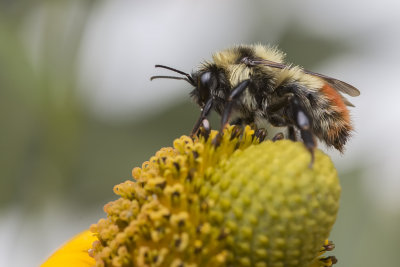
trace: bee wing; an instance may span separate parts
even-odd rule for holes
[[[321,74],[313,72],[303,69],[304,73],[321,78],[325,81],[336,90],[351,96],[353,97],[358,96],[360,95],[360,91],[356,88],[349,84],[337,79]],[[247,59],[248,63],[251,65],[262,65],[270,67],[283,69],[286,68],[292,68],[289,66],[284,64],[271,61],[263,59],[251,60]]]
[[[346,105],[351,107],[355,107],[354,104],[353,104],[348,100],[344,97],[342,95],[342,99],[345,104]]]
[[[360,95],[360,91],[356,88],[349,84],[337,79],[324,75],[306,70],[303,70],[305,73],[322,78],[323,79],[332,86],[336,90],[349,95],[353,97],[359,96]]]

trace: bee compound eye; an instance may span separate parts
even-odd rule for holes
[[[204,106],[206,101],[209,99],[210,94],[210,90],[212,90],[213,82],[213,77],[211,72],[209,71],[202,73],[199,77],[198,84],[199,82],[198,89],[197,87],[199,94],[200,106]]]
[[[212,76],[210,71],[206,72],[202,74],[201,75],[199,81],[201,87],[204,88],[209,88],[211,84],[211,80]]]

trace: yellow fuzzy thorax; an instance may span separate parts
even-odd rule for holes
[[[214,143],[217,132],[212,131],[208,139],[202,137],[194,139],[184,136],[174,141],[174,146],[159,151],[139,168],[133,168],[133,179],[114,187],[114,192],[121,197],[105,206],[106,217],[90,228],[99,240],[94,242],[91,254],[96,261],[96,266],[279,266],[330,266],[334,261],[332,257],[321,258],[322,252],[332,245],[326,241],[335,220],[341,191],[335,168],[329,158],[320,151],[316,151],[314,167],[309,169],[310,156],[303,144],[285,140],[275,142],[267,141],[260,143],[249,126],[242,133],[239,128],[230,126],[226,129],[218,146]]]
[[[223,67],[228,65],[237,64],[238,57],[241,55],[237,53],[237,47],[247,47],[252,49],[257,57],[270,60],[279,63],[283,63],[285,57],[284,53],[275,47],[266,46],[261,44],[256,44],[254,45],[245,45],[235,46],[231,48],[220,51],[213,54],[213,60],[217,66],[221,66]]]
[[[231,84],[231,86],[235,86],[242,81],[251,78],[253,69],[242,63],[239,63],[241,54],[237,51],[239,47],[250,48],[254,53],[254,57],[267,60],[278,63],[285,63],[285,54],[276,47],[267,46],[260,44],[256,44],[252,45],[244,45],[236,46],[214,53],[212,58],[215,65],[225,70],[227,77]],[[301,67],[292,65],[286,63],[288,67],[283,69],[264,66],[264,72],[268,73],[274,77],[274,86],[277,87],[282,84],[298,83],[313,91],[318,91],[324,84],[323,80],[317,77],[310,75],[306,75]],[[210,62],[206,62],[206,64],[210,64]]]

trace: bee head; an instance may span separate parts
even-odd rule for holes
[[[210,97],[211,96],[210,92],[216,89],[218,85],[218,82],[216,76],[210,71],[204,71],[194,75],[197,79],[197,83],[196,87],[191,93],[192,97],[193,97],[200,107],[204,107],[205,104]]]
[[[202,109],[209,98],[210,98],[211,94],[210,92],[218,87],[218,73],[216,73],[211,70],[207,70],[207,69],[192,73],[192,75],[176,69],[167,66],[161,65],[154,65],[157,67],[167,69],[183,75],[185,77],[169,76],[151,76],[150,80],[161,78],[181,80],[185,80],[190,84],[195,87],[193,91],[190,94],[197,104],[198,104]]]

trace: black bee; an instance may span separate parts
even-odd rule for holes
[[[165,68],[183,75],[183,77],[169,76],[154,76],[150,79],[164,78],[184,80],[191,84],[194,88],[191,93],[192,98],[201,108],[201,114],[193,129],[192,134],[196,133],[203,122],[207,124],[207,116],[213,108],[221,117],[221,125],[223,129],[227,123],[236,124],[254,124],[259,128],[279,128],[275,140],[281,136],[295,140],[299,134],[305,145],[312,154],[316,145],[315,136],[329,146],[333,147],[342,152],[352,130],[352,126],[347,106],[354,106],[339,93],[343,93],[353,96],[357,96],[361,93],[354,87],[342,81],[320,74],[309,71],[297,66],[284,64],[285,54],[278,49],[259,45],[239,45],[213,54],[213,60],[204,62],[197,71],[190,74],[162,65],[156,65],[156,67]]]

